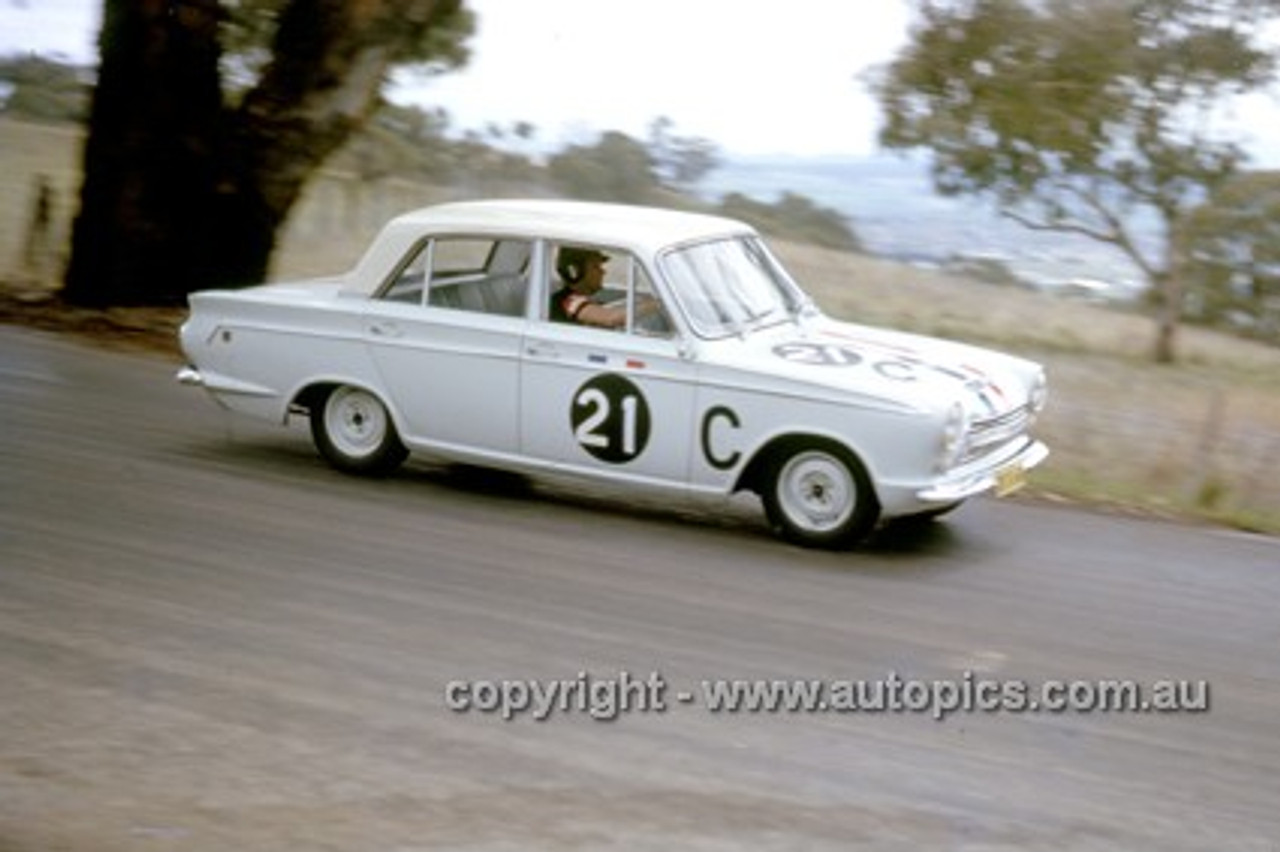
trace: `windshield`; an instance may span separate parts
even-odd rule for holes
[[[748,330],[791,320],[804,308],[805,298],[758,238],[744,237],[703,243],[671,251],[662,257],[661,263],[675,298],[698,336],[716,338],[742,333]]]

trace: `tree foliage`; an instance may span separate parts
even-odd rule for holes
[[[86,81],[87,70],[34,55],[0,58],[0,113],[8,116],[39,121],[83,121],[87,114],[90,88]]]
[[[719,147],[712,141],[702,137],[674,134],[675,122],[667,116],[660,116],[652,121],[649,127],[648,149],[658,178],[662,183],[679,191],[691,191],[706,175],[720,166],[721,158]]]
[[[1239,329],[1274,343],[1280,343],[1280,172],[1245,172],[1219,189],[1215,196],[1188,216],[1183,237],[1187,250],[1185,273],[1188,296],[1188,315],[1197,321]]]
[[[886,119],[880,139],[888,148],[923,148],[932,151],[934,184],[943,193],[987,196],[1008,216],[1030,228],[1077,233],[1114,246],[1143,271],[1160,305],[1155,353],[1159,361],[1173,360],[1175,335],[1183,300],[1177,240],[1183,218],[1238,170],[1244,154],[1217,119],[1227,98],[1265,86],[1274,76],[1275,58],[1260,41],[1263,25],[1280,11],[1280,0],[920,0],[909,45],[872,79]]]
[[[223,49],[222,64],[223,76],[229,96],[248,89],[259,80],[273,57],[272,47],[279,25],[293,0],[221,0],[222,11],[219,37]],[[412,66],[419,74],[432,75],[465,65],[468,59],[467,41],[474,30],[474,16],[464,7],[454,3],[456,10],[439,15],[433,25],[423,32],[411,26],[402,33],[393,33],[394,21],[386,25],[388,38],[379,38],[392,53],[391,63],[400,66]]]
[[[759,230],[782,237],[842,251],[862,251],[862,246],[854,230],[839,212],[819,205],[805,196],[790,192],[785,192],[772,204],[759,201],[738,193],[729,193],[721,201],[718,213],[748,222]]]
[[[618,131],[605,132],[593,145],[573,145],[553,156],[548,163],[549,174],[554,186],[563,194],[584,199],[628,203],[651,203],[659,186],[654,161],[648,149],[640,142]]]

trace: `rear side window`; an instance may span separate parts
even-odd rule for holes
[[[483,237],[447,237],[434,238],[421,245],[383,295],[384,299],[425,305],[437,308],[510,316],[524,316],[527,301],[532,244],[528,241]]]

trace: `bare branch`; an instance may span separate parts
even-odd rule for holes
[[[1111,236],[1107,241],[1121,249],[1148,277],[1154,278],[1159,271],[1155,264],[1151,263],[1138,247],[1132,236],[1130,227],[1109,207],[1104,202],[1096,191],[1087,191],[1080,187],[1073,186],[1064,188],[1104,221]]]

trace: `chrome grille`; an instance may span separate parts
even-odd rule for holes
[[[976,419],[971,426],[968,442],[968,448],[961,463],[971,462],[989,453],[1026,433],[1031,417],[1028,406],[1021,406],[992,418]]]

